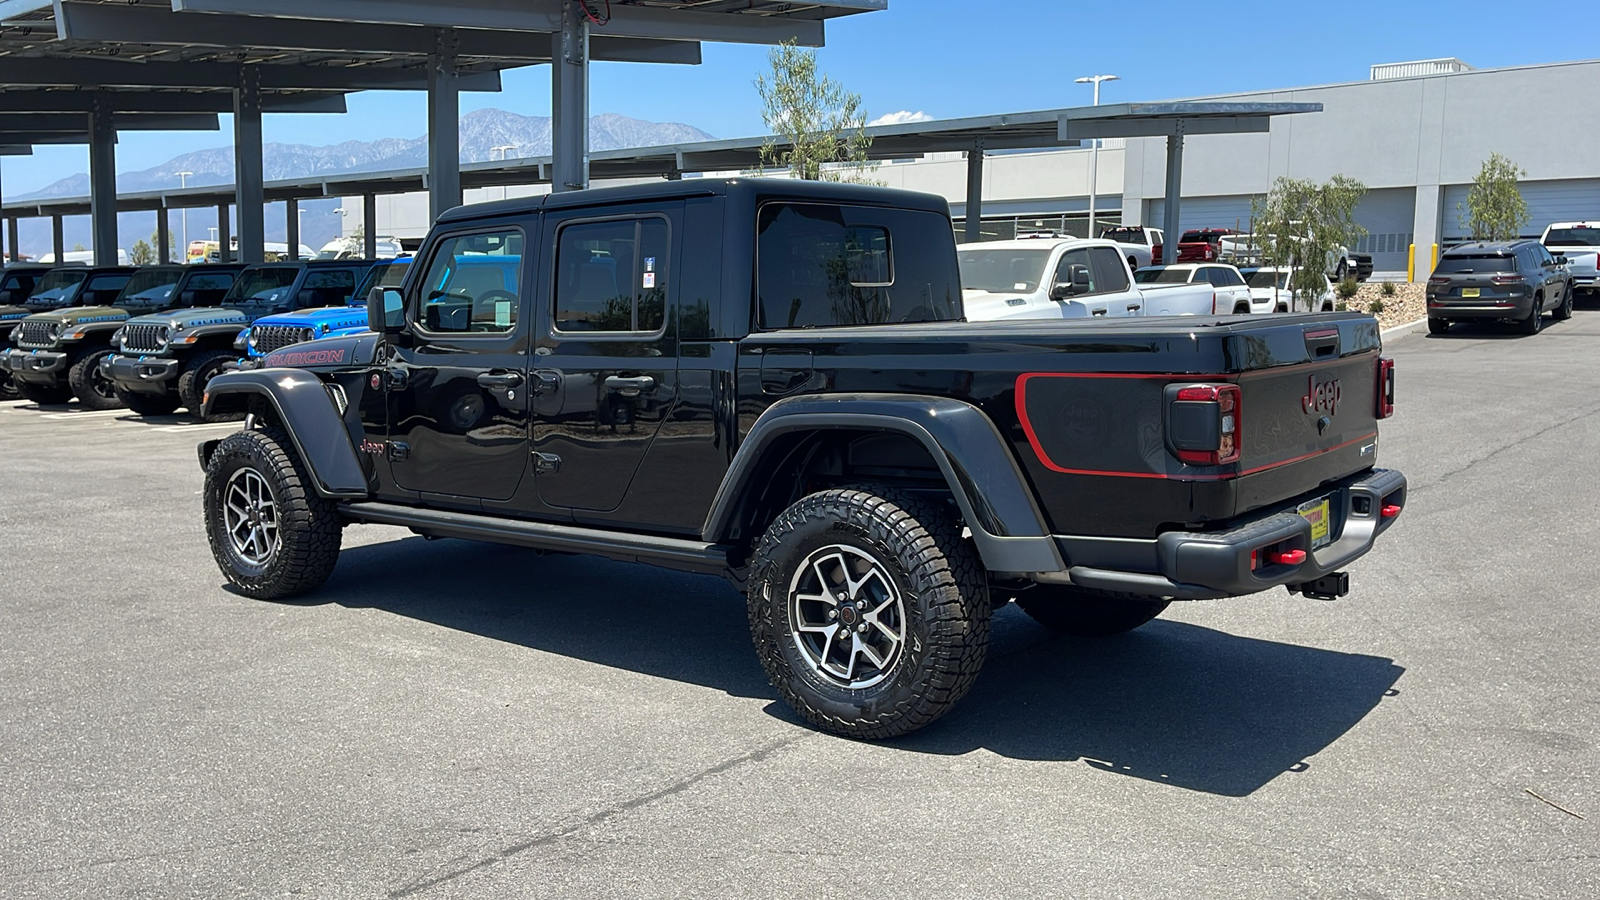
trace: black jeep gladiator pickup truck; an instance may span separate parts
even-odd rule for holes
[[[938,197],[871,187],[791,181],[709,179],[568,193],[459,208],[441,216],[399,290],[374,289],[367,302],[376,333],[292,345],[266,356],[263,367],[218,375],[207,388],[206,412],[247,413],[245,431],[200,445],[209,544],[225,576],[247,595],[275,599],[318,587],[334,569],[345,524],[399,524],[423,535],[499,542],[722,574],[744,589],[757,656],[782,696],[818,728],[861,739],[900,735],[938,718],[971,687],[985,656],[991,611],[1013,599],[1044,625],[1074,634],[1117,634],[1150,621],[1172,601],[1224,598],[1280,587],[1329,600],[1348,591],[1344,567],[1368,551],[1405,505],[1405,478],[1375,466],[1379,420],[1393,412],[1393,376],[1373,318],[1350,313],[966,324],[947,204]]]

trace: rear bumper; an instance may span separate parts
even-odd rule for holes
[[[180,372],[182,361],[166,358],[142,358],[113,354],[104,358],[100,364],[101,372],[119,387],[129,391],[160,394],[168,391]]]
[[[1525,319],[1532,310],[1535,301],[1531,294],[1515,297],[1511,296],[1468,300],[1428,296],[1427,301],[1427,313],[1430,318],[1441,318],[1453,320],[1488,319]]]
[[[60,352],[33,350],[11,349],[0,355],[0,366],[11,373],[15,378],[32,383],[53,384],[58,382],[67,363],[68,354]]]
[[[1367,553],[1396,517],[1382,515],[1385,505],[1405,507],[1406,480],[1399,471],[1375,469],[1342,481],[1314,496],[1329,498],[1332,543],[1311,551],[1312,525],[1295,511],[1297,502],[1255,515],[1225,530],[1208,532],[1168,532],[1153,540],[1057,537],[1065,558],[1070,559],[1066,573],[1034,573],[1035,580],[1050,583],[1069,582],[1086,588],[1192,600],[1238,596],[1287,585],[1299,585],[1335,572]],[[1305,559],[1298,564],[1266,563],[1266,551],[1305,551]]]

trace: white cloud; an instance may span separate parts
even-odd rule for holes
[[[881,116],[868,122],[868,126],[893,125],[932,121],[933,117],[926,113],[921,111],[912,112],[912,111],[903,110]]]

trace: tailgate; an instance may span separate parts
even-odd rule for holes
[[[1240,361],[1240,451],[1235,514],[1241,514],[1303,494],[1372,466],[1376,460],[1380,342],[1375,321],[1368,319],[1323,320],[1309,318],[1235,335],[1235,359]]]

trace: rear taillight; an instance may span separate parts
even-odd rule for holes
[[[1448,286],[1452,280],[1448,276],[1434,276],[1429,278],[1427,283],[1431,286],[1439,287]]]
[[[1219,292],[1213,290],[1213,314],[1218,315],[1223,314],[1219,308],[1220,297],[1219,296]]]
[[[1377,362],[1377,390],[1375,416],[1379,419],[1388,418],[1394,414],[1395,404],[1395,374],[1393,358],[1380,357]]]
[[[1176,392],[1169,418],[1170,436],[1178,458],[1188,465],[1207,466],[1226,465],[1237,461],[1242,453],[1239,438],[1241,431],[1242,395],[1238,385],[1225,384],[1182,387]]]
[[[1491,278],[1491,283],[1498,285],[1509,285],[1522,283],[1524,279],[1519,275],[1496,275]]]

